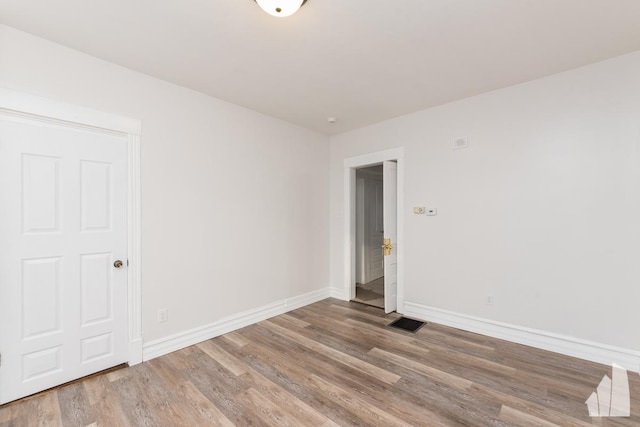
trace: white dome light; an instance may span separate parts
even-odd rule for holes
[[[285,17],[289,16],[293,14],[304,4],[306,0],[255,0],[262,9],[269,14],[273,16],[280,17]]]

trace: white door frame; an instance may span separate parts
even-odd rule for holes
[[[386,150],[344,159],[344,215],[345,220],[344,265],[344,293],[351,301],[355,296],[356,254],[356,169],[382,163],[386,161],[397,161],[398,167],[397,196],[398,212],[397,221],[398,235],[397,244],[398,266],[397,313],[404,313],[404,147]]]
[[[141,271],[140,267],[141,255],[141,232],[140,149],[141,121],[59,102],[8,89],[0,88],[0,116],[8,116],[48,126],[85,129],[125,137],[127,141],[128,159],[127,203],[128,239],[128,329],[129,337],[129,364],[134,365],[142,362]]]

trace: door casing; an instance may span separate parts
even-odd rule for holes
[[[356,270],[356,169],[379,164],[385,161],[396,161],[398,165],[397,188],[397,194],[398,216],[397,220],[398,236],[397,244],[398,268],[397,313],[404,313],[404,186],[404,147],[396,148],[343,159],[344,171],[344,233],[345,237],[344,244],[344,279],[343,286],[344,294],[349,301],[355,298]]]

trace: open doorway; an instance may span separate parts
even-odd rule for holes
[[[403,211],[404,201],[404,151],[402,147],[381,151],[344,159],[344,194],[345,230],[345,256],[344,285],[345,299],[352,300],[356,297],[357,260],[356,251],[357,243],[356,239],[357,223],[356,219],[357,171],[361,169],[382,165],[383,171],[383,222],[384,238],[383,243],[385,247],[383,282],[384,294],[384,312],[389,313],[395,311],[403,314],[404,306],[403,234],[404,226],[403,216],[398,214]]]
[[[384,181],[383,172],[383,164],[356,169],[356,285],[354,301],[384,309],[384,258],[382,245],[384,241],[384,220],[383,185]]]
[[[398,254],[400,246],[398,240],[398,161],[391,159],[376,163],[360,164],[353,168],[348,168],[346,177],[349,190],[347,203],[349,215],[348,230],[351,248],[350,273],[350,299],[383,308],[386,313],[396,311],[398,306]]]

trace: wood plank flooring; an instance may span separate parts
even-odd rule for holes
[[[0,408],[0,426],[360,426],[640,426],[640,375],[629,372],[632,400],[632,417],[615,419],[590,418],[584,403],[605,374],[610,376],[612,368],[430,323],[414,334],[385,326],[399,315],[386,315],[378,308],[328,299],[136,366],[92,377]]]
[[[384,308],[384,276],[365,284],[356,283],[356,293],[353,301],[380,308]]]

